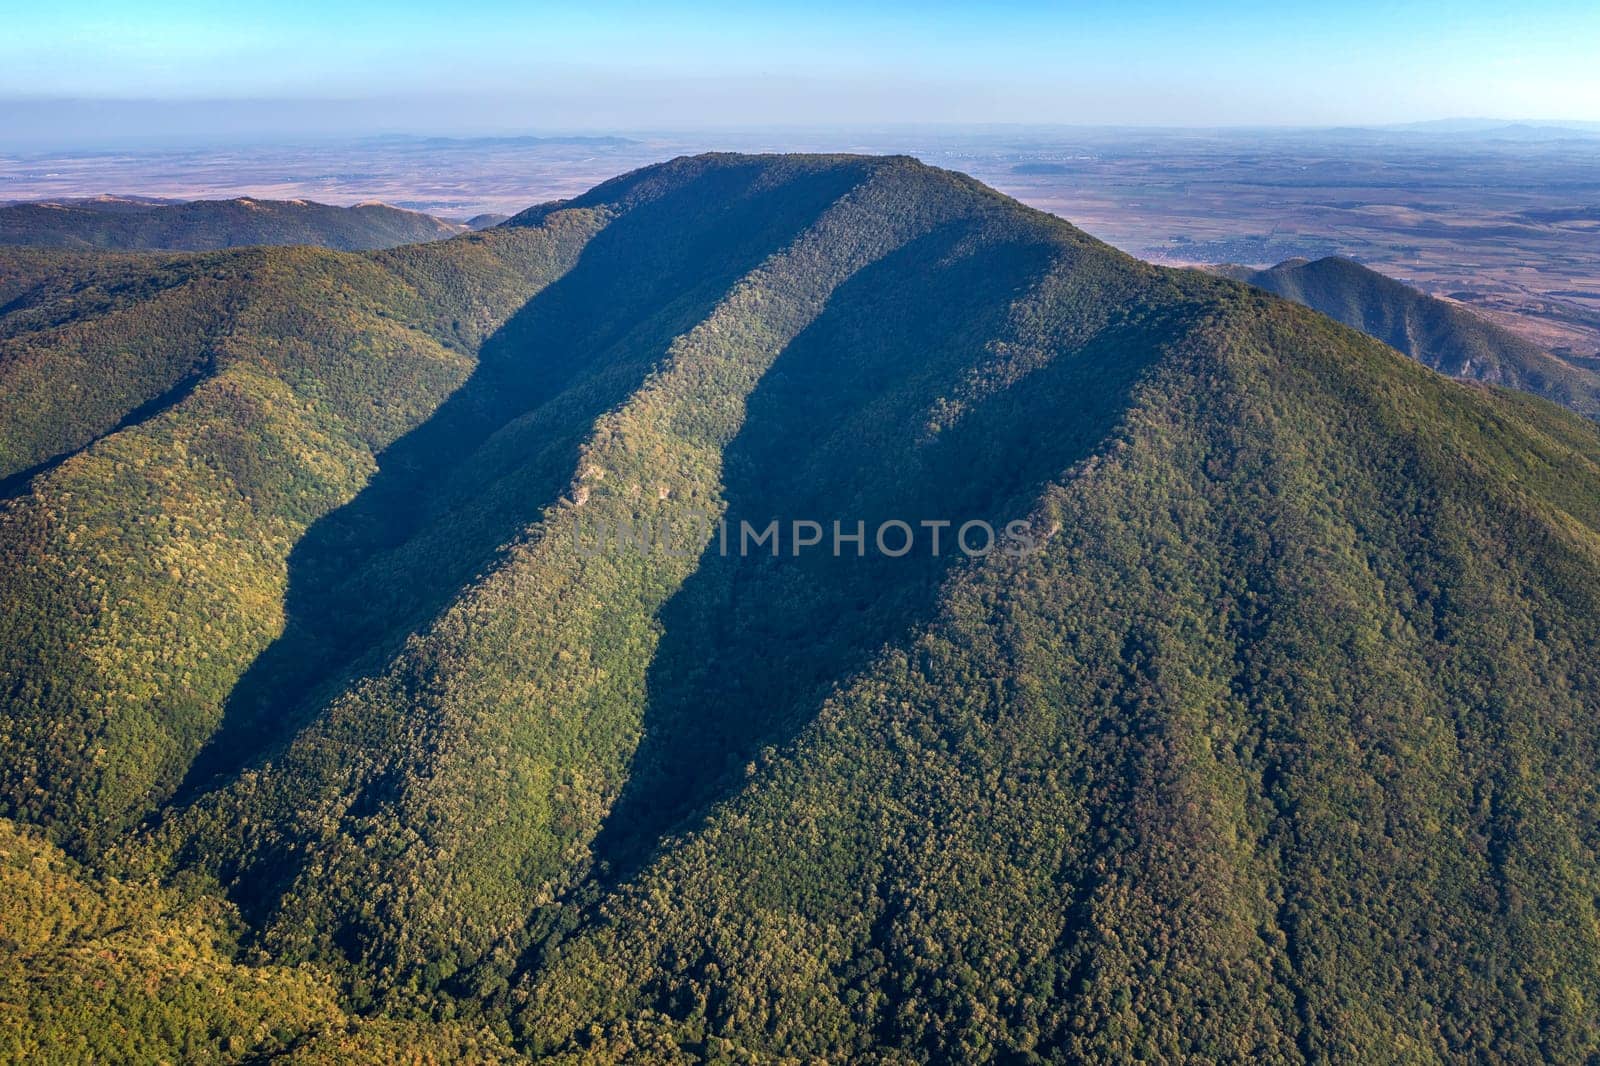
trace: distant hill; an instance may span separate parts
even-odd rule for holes
[[[0,1060],[35,1062],[478,1062],[516,1055],[553,1063],[1582,1063],[1600,1058],[1600,663],[1600,426],[1524,393],[1447,378],[1325,315],[1227,279],[1145,264],[963,176],[900,157],[708,155],[651,166],[476,234],[365,254],[304,247],[142,254],[0,250],[0,470],[14,478],[0,509],[0,986]],[[776,521],[783,550],[740,550],[741,527]],[[794,521],[818,523],[803,552]]]
[[[469,226],[376,202],[342,207],[301,200],[278,201],[249,198],[210,201],[162,202],[139,198],[110,196],[91,199],[14,204],[0,207],[0,245],[117,250],[209,250],[252,245],[311,245],[342,250],[371,250],[441,239],[465,231]]]
[[[1445,374],[1517,388],[1551,400],[1592,418],[1600,416],[1600,374],[1572,365],[1513,333],[1453,303],[1438,299],[1346,258],[1331,256],[1315,260],[1291,259],[1264,270],[1234,266],[1217,267],[1214,271],[1301,303],[1376,338]]]

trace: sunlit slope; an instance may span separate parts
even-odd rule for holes
[[[11,698],[0,741],[5,807],[69,837],[105,842],[171,792],[221,716],[223,701],[245,668],[282,628],[286,558],[309,524],[352,497],[372,473],[375,454],[423,419],[472,373],[477,345],[529,296],[568,268],[601,220],[579,211],[537,231],[477,237],[362,258],[303,248],[227,253],[159,268],[192,273],[167,331],[168,289],[130,306],[21,334],[23,368],[50,398],[35,404],[25,388],[5,411],[6,431],[19,436],[83,418],[74,446],[13,485],[18,494],[0,514],[0,674]],[[128,337],[143,342],[159,379],[130,395]],[[185,384],[165,402],[148,401],[172,392],[164,377],[175,370]],[[145,407],[142,419],[117,413],[132,404]]]
[[[333,982],[313,971],[235,960],[241,924],[228,906],[147,882],[97,877],[30,831],[0,818],[0,1057],[9,1062],[72,1064],[93,1061],[129,1063],[192,1062],[394,1063],[506,1062],[521,1059],[483,1027],[360,1019],[342,1010]]]

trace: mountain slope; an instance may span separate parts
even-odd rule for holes
[[[1289,260],[1268,269],[1221,268],[1219,272],[1307,306],[1373,336],[1442,373],[1517,388],[1557,402],[1591,418],[1600,417],[1600,375],[1561,360],[1512,333],[1450,302],[1434,298],[1348,259],[1330,256],[1316,261]]]
[[[811,228],[688,319],[630,332],[658,364],[594,425],[584,418],[582,445],[556,452],[556,479],[523,460],[506,471],[504,455],[548,455],[552,421],[594,387],[585,381],[492,436],[453,478],[470,486],[469,513],[377,560],[380,586],[416,551],[433,561],[500,496],[550,501],[541,514],[523,514],[512,545],[373,677],[338,693],[271,768],[249,775],[180,818],[185,862],[210,862],[261,916],[278,951],[329,959],[340,941],[360,944],[365,967],[402,981],[422,959],[430,984],[462,968],[476,988],[502,984],[526,942],[527,902],[565,887],[625,781],[677,794],[683,787],[631,775],[646,715],[671,713],[647,694],[661,688],[646,672],[662,662],[655,616],[687,578],[698,552],[582,555],[573,551],[571,522],[625,519],[631,523],[723,509],[717,490],[748,403],[776,418],[769,449],[842,418],[821,469],[786,492],[796,504],[817,492],[830,509],[857,504],[867,516],[941,500],[936,478],[981,467],[996,442],[958,429],[961,400],[983,410],[990,393],[1046,357],[1045,344],[1077,350],[1110,326],[1093,319],[1032,323],[1044,301],[1080,302],[1095,317],[1100,297],[1168,283],[1143,266],[1097,249],[1075,270],[1084,237],[939,173],[896,162],[877,165]],[[730,705],[718,715],[713,768],[785,735],[811,714],[810,699],[877,643],[895,636],[936,590],[939,566],[907,567],[892,584],[864,567],[755,575],[751,606],[790,641],[819,623],[839,628],[774,653],[766,671],[742,677],[760,633],[736,634],[726,654]],[[872,364],[813,377],[820,415],[750,393],[774,358],[808,344],[790,374],[819,374],[812,362],[838,350],[808,337],[847,296],[846,277],[866,288],[841,328],[870,328]],[[972,479],[942,507],[991,513],[1044,473],[1028,462],[994,479]],[[1107,402],[1151,352],[1136,348],[1132,365],[1076,371],[1072,376]],[[1015,261],[987,283],[1028,302],[1014,310],[962,292],[978,282],[992,255]],[[873,423],[922,425],[941,392],[951,407],[923,441],[873,433]],[[912,379],[898,397],[869,370],[903,365]],[[944,312],[927,318],[922,294],[935,282],[952,297]],[[662,190],[639,183],[596,195],[653,198]],[[328,754],[355,749],[389,754],[355,764]],[[1095,420],[1058,431],[1082,448]],[[708,781],[682,801],[690,810],[717,793]],[[762,489],[766,468],[723,483]],[[1130,322],[1112,338],[1169,328]],[[924,482],[908,476],[909,464],[935,463]],[[845,445],[873,440],[871,463]],[[775,502],[756,496],[748,504],[760,516]],[[890,328],[923,314],[917,333]],[[676,652],[699,659],[708,649],[698,643]],[[718,690],[684,695],[697,708]],[[658,794],[641,805],[659,812],[667,800]],[[609,374],[628,347],[602,361]]]
[[[546,920],[558,933],[536,951],[517,995],[520,1031],[535,1050],[580,1050],[609,1061],[661,1046],[729,1056],[812,1058],[893,1048],[913,1059],[1371,1061],[1408,1046],[1422,1058],[1580,1060],[1593,1052],[1595,797],[1592,782],[1597,675],[1585,649],[1596,636],[1595,439],[1546,409],[1488,402],[1280,305],[1233,306],[1145,384],[1114,444],[1038,500],[1039,521],[1059,530],[1039,555],[989,563],[948,586],[934,622],[832,696],[791,748],[758,759],[737,799],[666,847],[642,876]]]
[[[416,1039],[492,1039],[571,1061],[1007,1061],[1433,1059],[1580,1060],[1596,1052],[1600,966],[1595,641],[1600,638],[1600,429],[1538,399],[1441,377],[1325,317],[1223,279],[1147,266],[962,177],[899,158],[702,156],[644,169],[472,237],[364,257],[297,249],[160,261],[172,283],[116,284],[77,342],[37,347],[113,368],[123,308],[187,307],[221,355],[161,413],[88,432],[85,450],[36,475],[0,515],[1,684],[12,700],[0,744],[4,809],[124,884],[162,877],[244,922],[239,957],[339,989],[338,1010],[378,1026],[432,1019]],[[979,519],[1007,535],[983,556],[960,550],[959,527]],[[776,519],[783,543],[740,553],[740,530]],[[48,300],[15,308],[27,327],[74,317]],[[896,519],[919,539],[903,556],[872,535]],[[660,532],[663,545],[597,541],[617,525]],[[824,547],[796,551],[791,520],[816,521]],[[835,522],[865,537],[836,556],[825,539]],[[937,554],[922,522],[949,522]]]
[[[0,244],[70,249],[203,251],[250,245],[312,245],[350,251],[376,249],[445,238],[463,232],[469,227],[376,202],[342,207],[301,200],[276,201],[250,198],[172,203],[152,203],[109,197],[96,199],[0,205]]]
[[[443,400],[471,371],[470,349],[531,293],[567,268],[598,223],[579,212],[544,230],[421,246],[362,258],[312,249],[250,250],[164,263],[156,296],[106,310],[70,291],[6,317],[43,318],[23,324],[0,372],[37,383],[29,404],[13,407],[7,437],[29,441],[31,459],[65,443],[72,449],[47,460],[1,517],[0,670],[13,697],[1,739],[7,807],[103,842],[172,790],[221,715],[220,702],[281,623],[285,558],[309,524],[353,495],[372,470],[374,455]],[[114,262],[142,280],[108,285],[116,297],[146,289],[136,261]],[[38,444],[28,438],[40,430],[74,435]],[[129,360],[147,360],[138,375],[128,373]]]

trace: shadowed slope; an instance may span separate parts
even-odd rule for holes
[[[768,166],[745,162],[694,174],[699,163],[675,164],[677,182],[669,191],[599,207],[612,220],[590,241],[570,271],[539,294],[485,343],[474,373],[428,420],[379,455],[377,472],[357,497],[312,526],[290,555],[285,632],[247,671],[232,694],[222,726],[191,771],[185,794],[266,754],[302,720],[295,704],[329,682],[341,682],[357,661],[379,669],[401,639],[425,623],[549,505],[574,474],[578,448],[599,416],[628,397],[665,355],[672,339],[705,317],[730,285],[860,179],[862,166],[800,169],[785,179]]]
[[[762,747],[785,743],[809,721],[824,698],[882,647],[916,630],[932,608],[946,571],[966,559],[956,541],[963,523],[983,520],[1002,538],[1008,522],[1026,516],[1041,485],[1089,453],[1121,415],[1131,385],[1181,327],[1185,304],[1174,287],[1172,314],[1133,322],[1112,310],[1164,286],[1146,271],[1042,224],[1033,229],[1009,219],[956,222],[915,241],[859,273],[834,293],[825,312],[785,349],[750,397],[746,419],[724,459],[729,538],[713,540],[689,581],[661,610],[662,640],[651,663],[641,745],[594,852],[617,875],[645,857],[658,835],[744,781],[746,765]],[[780,553],[737,548],[741,521],[759,530],[776,516],[783,527]],[[906,555],[886,555],[875,542],[881,522],[905,521],[919,540]],[[796,554],[789,542],[796,518],[820,523],[824,543]],[[860,554],[847,542],[835,557],[831,533],[836,520],[849,533],[861,522],[868,538]],[[923,520],[946,521],[938,555]],[[898,552],[900,533],[889,533],[889,552]]]
[[[1583,1004],[1600,975],[1593,863],[1600,802],[1591,784],[1600,683],[1585,647],[1600,634],[1599,435],[1543,404],[1486,395],[1443,380],[1303,311],[1217,289],[1208,315],[1136,391],[1114,442],[1043,495],[1035,520],[1054,532],[1041,552],[955,573],[930,624],[833,694],[792,744],[757,761],[739,792],[532,959],[520,1032],[535,1052],[571,1051],[589,1061],[625,1061],[636,1055],[816,1059],[876,1055],[920,1061],[1363,1061],[1408,1044],[1435,1058],[1585,1058],[1600,1038]]]

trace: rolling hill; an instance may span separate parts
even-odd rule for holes
[[[900,157],[715,155],[672,160],[453,240],[364,254],[291,247],[152,257],[13,252],[0,301],[0,371],[30,390],[3,412],[11,495],[0,514],[0,809],[0,936],[21,945],[1,973],[0,1045],[42,1058],[388,1061],[401,1046],[423,1061],[524,1056],[572,1062],[1580,1061],[1599,1053],[1600,745],[1600,428],[1534,396],[1447,378],[1324,316],[1224,278],[1148,266],[963,177]],[[137,952],[170,941],[192,965],[153,972]],[[779,542],[736,546],[776,519]]]
[[[299,199],[283,201],[246,198],[208,201],[164,202],[109,196],[100,198],[0,205],[0,245],[129,251],[150,250],[201,251],[256,245],[311,245],[342,250],[370,250],[441,239],[465,231],[468,226],[375,202],[341,208]]]
[[[1346,258],[1332,256],[1313,261],[1293,258],[1263,271],[1242,267],[1219,267],[1219,272],[1310,307],[1381,340],[1442,373],[1521,389],[1557,402],[1591,418],[1600,417],[1600,374],[1564,361],[1507,330],[1458,305],[1433,297]]]

